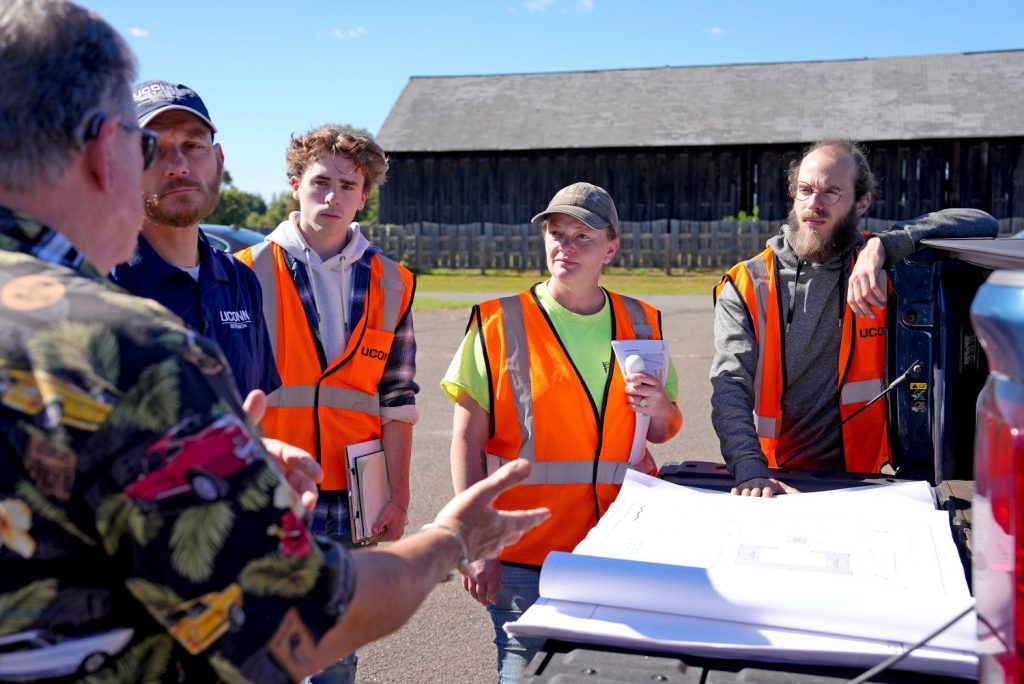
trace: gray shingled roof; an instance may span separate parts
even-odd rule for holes
[[[1024,136],[1024,50],[878,59],[477,76],[411,77],[377,136],[388,152],[518,150],[537,149],[712,145],[804,142],[832,134],[866,141],[873,140]]]

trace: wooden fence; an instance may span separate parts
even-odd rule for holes
[[[537,224],[504,224],[481,222],[457,225],[418,222],[404,225],[380,224],[363,227],[367,237],[391,257],[418,271],[433,269],[484,269],[543,270],[545,266],[542,238]],[[673,269],[724,269],[761,251],[769,238],[778,233],[783,221],[689,221],[672,219],[641,222],[622,222],[620,226],[620,250],[612,265],[633,268],[656,268],[671,273]],[[1007,235],[1024,230],[1024,218],[1000,219],[1000,234]],[[864,227],[870,231],[890,229],[892,222],[878,219],[866,219]]]

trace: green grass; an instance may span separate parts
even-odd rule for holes
[[[614,268],[609,270],[602,276],[601,284],[609,289],[627,294],[640,295],[660,294],[671,295],[710,295],[712,288],[720,280],[722,273],[718,272],[694,271],[678,272],[670,277],[657,269],[634,269]],[[421,292],[441,293],[446,292],[469,292],[509,294],[524,290],[547,277],[536,272],[488,271],[485,275],[477,271],[434,270],[417,275],[417,290]]]
[[[467,309],[472,306],[475,302],[452,300],[429,296],[418,296],[414,299],[413,310],[417,312],[426,311],[434,311],[448,309]]]

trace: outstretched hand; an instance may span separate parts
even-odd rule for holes
[[[289,485],[297,492],[304,507],[310,511],[314,510],[318,495],[317,484],[323,480],[323,469],[309,453],[297,447],[275,439],[263,438],[263,445],[284,475]],[[262,420],[266,407],[266,394],[260,390],[253,390],[246,397],[243,407],[251,422],[256,425]]]
[[[503,492],[525,480],[530,473],[530,463],[524,460],[515,460],[503,466],[488,477],[478,482],[457,495],[443,507],[434,519],[435,523],[446,525],[460,532],[465,540],[469,562],[496,558],[503,548],[517,542],[524,534],[550,517],[550,511],[546,508],[510,511],[496,510],[492,505],[495,498]]]

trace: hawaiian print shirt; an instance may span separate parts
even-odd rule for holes
[[[304,510],[263,447],[239,405],[220,350],[153,301],[129,296],[108,283],[61,234],[0,206],[0,680],[168,681],[287,682],[299,679],[317,643],[346,610],[354,589],[354,569],[347,551],[309,534]]]

